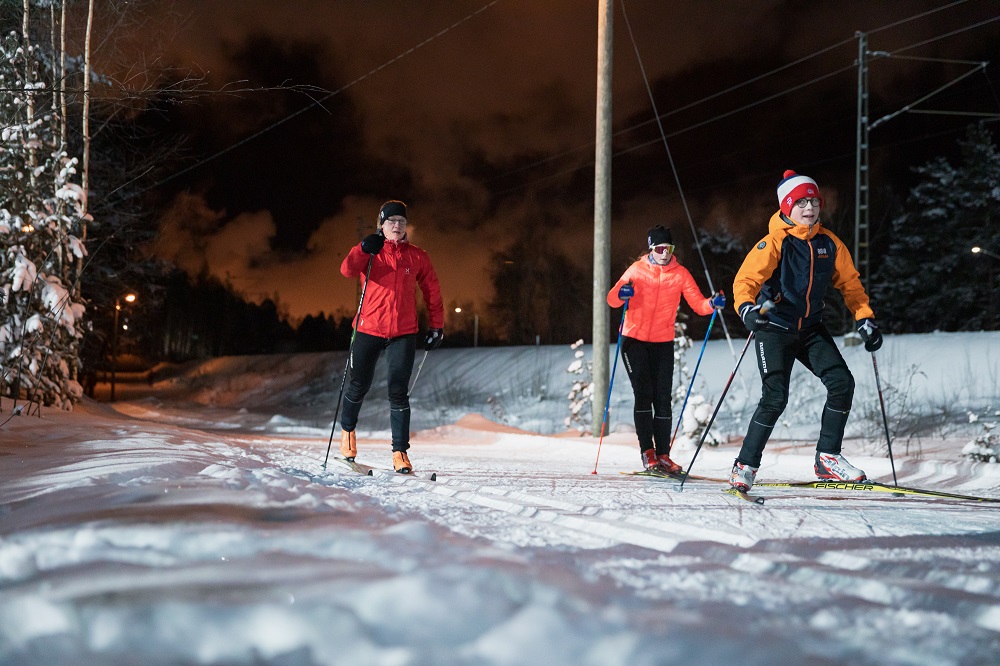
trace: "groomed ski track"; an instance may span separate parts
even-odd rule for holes
[[[541,461],[531,470],[470,454],[466,461],[453,459],[458,447],[422,444],[419,456],[428,466],[439,462],[437,482],[389,473],[361,491],[382,499],[405,488],[402,504],[454,529],[463,530],[453,512],[479,511],[500,514],[525,531],[562,532],[566,541],[590,549],[625,544],[696,560],[699,566],[752,577],[756,585],[801,587],[834,598],[847,598],[896,610],[944,612],[993,632],[1000,630],[1000,506],[946,498],[835,491],[804,488],[759,488],[753,494],[767,498],[766,505],[756,505],[720,492],[726,486],[714,481],[690,478],[680,493],[678,480],[624,475],[612,469],[594,475],[581,470],[559,472]],[[991,562],[987,576],[963,575],[951,581],[939,564],[929,565],[944,543],[986,553]],[[948,481],[947,468],[937,463],[904,465],[899,484]],[[812,456],[807,452],[801,455],[802,474],[808,480]],[[708,458],[733,455],[728,451],[702,452]],[[791,532],[783,515],[796,515]],[[906,511],[906,528],[897,520],[900,511]],[[950,598],[943,608],[937,587]]]
[[[166,603],[198,604],[202,593],[213,613],[234,603],[204,587],[216,578],[266,600],[291,593],[300,601],[283,616],[307,624],[328,597],[364,599],[369,590],[434,584],[434,597],[488,609],[495,579],[517,599],[528,589],[545,591],[531,598],[530,611],[551,623],[536,640],[518,632],[518,645],[549,646],[551,631],[566,632],[585,615],[590,623],[564,648],[571,651],[630,627],[645,637],[611,663],[665,663],[627,657],[636,650],[671,650],[684,663],[719,663],[742,654],[742,663],[987,664],[1000,649],[1000,513],[995,505],[916,496],[762,488],[763,506],[726,496],[720,483],[690,479],[679,493],[676,481],[626,476],[639,459],[631,436],[606,437],[597,474],[590,474],[597,448],[591,438],[539,436],[497,427],[480,418],[416,433],[409,455],[417,471],[437,472],[436,482],[389,472],[389,443],[375,436],[359,437],[358,462],[387,469],[372,477],[322,463],[327,438],[191,428],[161,421],[88,417],[85,436],[71,415],[53,414],[45,420],[20,420],[17,476],[3,480],[5,541],[16,562],[43,561],[57,544],[70,543],[78,559],[165,558],[171,572],[152,566],[127,585],[158,589],[167,579],[180,597],[164,591]],[[38,570],[19,565],[9,569],[5,592],[19,604],[42,600],[87,609],[94,600],[128,606],[117,575],[72,577],[72,569]],[[900,484],[997,497],[999,466],[896,460]],[[758,478],[780,480],[809,479],[813,452],[776,444]],[[736,453],[733,445],[701,450],[694,472],[722,478]],[[447,640],[450,620],[406,614],[404,620],[421,624],[421,635]],[[356,617],[370,647],[383,624],[383,611]],[[848,453],[875,478],[888,478],[888,460]],[[57,574],[67,578],[51,592],[38,586]],[[143,535],[144,552],[116,534]],[[412,648],[430,664],[438,653],[418,645]],[[52,450],[66,456],[66,464],[51,466]],[[222,551],[199,545],[215,534]],[[82,526],[74,511],[96,517]],[[756,635],[768,639],[746,647]]]

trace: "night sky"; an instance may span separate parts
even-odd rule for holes
[[[339,264],[360,233],[371,233],[379,204],[394,197],[409,203],[412,241],[429,251],[440,276],[446,305],[474,301],[481,308],[489,298],[488,258],[531,225],[542,225],[552,244],[584,266],[592,259],[597,0],[337,0],[282,0],[280,12],[272,0],[178,0],[158,29],[174,35],[164,62],[206,73],[205,88],[299,86],[294,89],[207,96],[170,109],[162,128],[188,136],[186,168],[226,151],[166,182],[157,193],[163,213],[157,253],[194,274],[206,270],[256,300],[275,295],[293,317],[355,308],[356,284],[339,275]],[[710,230],[728,228],[751,243],[765,233],[782,170],[790,168],[818,179],[832,226],[853,216],[857,30],[872,31],[870,48],[912,57],[987,60],[1000,53],[1000,7],[991,0],[872,2],[868,0],[782,1],[626,0],[625,8],[696,226]],[[682,260],[702,282],[702,273],[619,1],[615,3],[613,212],[613,257],[641,253],[646,228],[660,222],[673,228]],[[952,150],[971,117],[905,114],[872,131],[872,188],[907,185],[911,167]],[[871,117],[880,118],[957,77],[970,66],[892,58],[871,63]],[[923,108],[1000,113],[998,62],[919,106]],[[949,4],[950,8],[888,28],[897,22]],[[840,46],[793,66],[786,65],[842,42]],[[784,66],[777,74],[743,84]]]

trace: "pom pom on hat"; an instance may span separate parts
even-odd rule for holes
[[[673,244],[671,230],[661,225],[656,225],[648,230],[647,235],[648,247],[652,248],[657,245],[664,244]]]
[[[383,204],[380,210],[378,218],[378,226],[381,226],[387,218],[398,215],[404,218],[407,218],[407,210],[406,206],[403,202],[396,200],[390,200]]]
[[[789,215],[794,204],[798,199],[817,197],[822,201],[817,183],[811,178],[798,174],[792,170],[786,170],[783,175],[783,179],[777,187],[777,195],[781,212],[785,215]]]

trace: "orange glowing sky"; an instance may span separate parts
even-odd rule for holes
[[[358,219],[370,231],[381,202],[400,197],[409,203],[412,241],[429,251],[440,277],[445,302],[484,306],[491,296],[487,268],[492,253],[510,243],[520,224],[545,223],[559,249],[586,266],[592,257],[593,171],[597,2],[576,0],[453,0],[448,2],[284,0],[278,12],[272,0],[178,0],[180,27],[165,58],[170,62],[203,70],[213,85],[245,80],[253,84],[275,80],[339,91],[330,114],[316,107],[171,183],[154,252],[194,274],[207,270],[255,301],[274,295],[294,320],[313,312],[349,311],[355,306],[356,285],[339,274],[340,261],[358,238]],[[853,183],[854,73],[849,71],[821,86],[806,87],[747,113],[736,113],[689,132],[687,128],[851,63],[857,46],[851,41],[827,56],[664,120],[695,225],[707,229],[726,227],[756,237],[775,207],[774,187],[786,167],[817,177],[829,203],[851,199],[839,192]],[[806,3],[766,0],[716,2],[643,0],[624,3],[661,115],[843,40],[943,4],[929,1],[874,3],[867,0],[829,0]],[[619,2],[615,5],[615,138],[613,247],[626,255],[641,251],[646,228],[665,222],[681,240],[681,260],[699,274],[681,201],[659,134]],[[239,100],[206,100],[184,111],[177,122],[211,139],[201,157],[238,143],[311,102],[305,95],[291,96],[278,105],[263,92]],[[980,0],[876,34],[872,48],[899,48],[994,15],[996,5]],[[996,23],[913,51],[913,55],[978,58],[995,50],[999,28]],[[925,71],[902,65],[873,74],[873,102],[889,110],[924,80]],[[910,167],[907,155],[876,155],[874,166],[902,172]],[[940,120],[942,131],[958,132],[964,121]],[[975,90],[954,105],[978,104]]]

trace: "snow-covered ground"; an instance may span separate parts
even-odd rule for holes
[[[759,488],[767,503],[757,506],[721,493],[722,484],[690,480],[679,493],[675,482],[622,475],[638,465],[627,379],[619,366],[612,401],[612,430],[601,446],[591,437],[565,431],[573,352],[569,347],[440,350],[430,354],[413,390],[413,460],[417,469],[437,472],[437,482],[387,473],[363,477],[333,461],[323,468],[344,354],[227,358],[158,373],[156,383],[119,383],[116,405],[86,402],[73,413],[44,410],[40,418],[19,415],[0,428],[0,664],[706,664],[737,663],[996,664],[1000,653],[1000,504],[875,493]],[[1000,498],[1000,464],[975,463],[961,456],[962,447],[1000,418],[1000,334],[891,336],[877,358],[892,429],[895,468],[900,484]],[[787,416],[765,453],[760,481],[809,480],[822,396],[818,380],[797,370]],[[875,479],[892,482],[870,356],[857,347],[843,350],[859,383],[845,453]],[[759,388],[752,357],[745,360],[715,427],[730,443],[701,449],[693,471],[706,477],[725,477]],[[376,383],[360,417],[358,462],[389,466],[384,378]],[[725,341],[711,342],[698,373],[693,411],[711,412],[735,362]],[[684,438],[675,457],[686,466],[695,448]]]

